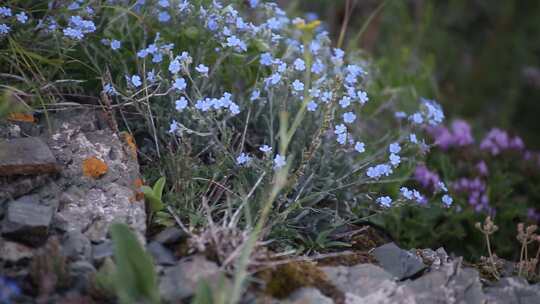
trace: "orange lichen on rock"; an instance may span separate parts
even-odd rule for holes
[[[84,160],[82,166],[84,176],[92,177],[97,179],[107,173],[108,169],[108,168],[107,164],[103,161],[95,157],[91,157]]]
[[[140,187],[144,185],[144,181],[140,178],[136,178],[134,181],[134,183],[133,183],[135,188],[138,190]]]
[[[135,159],[137,158],[137,147],[134,138],[130,133],[126,132],[121,132],[120,134],[122,139],[127,146],[132,157]]]
[[[135,198],[134,196],[135,201],[140,201],[144,199],[144,193],[140,191],[140,187],[144,185],[144,181],[140,178],[136,178],[134,182],[135,194]]]
[[[33,123],[36,121],[33,115],[32,114],[22,113],[10,113],[7,118],[9,121],[18,122],[26,122]]]

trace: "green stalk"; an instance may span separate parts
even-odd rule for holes
[[[279,170],[275,175],[273,184],[267,199],[264,203],[259,220],[258,220],[243,249],[237,264],[233,287],[229,303],[234,304],[238,302],[242,293],[242,288],[246,279],[248,262],[262,231],[266,224],[273,204],[278,195],[287,183],[289,164]],[[309,50],[309,44],[313,36],[313,30],[304,31],[303,39],[304,47],[304,52],[303,56],[306,67],[304,74],[304,99],[290,127],[288,121],[288,112],[284,111],[280,112],[280,128],[279,132],[280,146],[279,152],[286,157],[288,147],[294,135],[305,115],[307,105],[310,100],[309,89],[311,86],[311,74],[312,56]]]
[[[242,288],[247,276],[247,268],[250,256],[254,249],[257,241],[263,228],[265,225],[271,210],[271,208],[277,196],[286,183],[288,171],[288,165],[277,172],[269,195],[263,206],[260,217],[257,223],[249,237],[242,251],[236,267],[237,270],[235,275],[233,287],[229,303],[234,304],[238,302],[242,293]],[[280,116],[280,133],[282,134],[286,132],[287,124],[287,114],[283,111]],[[281,140],[281,147],[286,149],[287,144],[284,136],[280,136]]]
[[[308,32],[303,35],[304,52],[303,57],[305,64],[306,68],[304,74],[304,97],[299,109],[294,119],[290,129],[286,132],[286,142],[288,146],[305,115],[308,103],[312,100],[309,94],[309,89],[311,86],[311,76],[312,56],[309,50],[309,43],[312,38],[312,33]],[[286,154],[286,150],[282,150],[281,153]]]

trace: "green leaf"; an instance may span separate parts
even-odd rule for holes
[[[197,288],[196,293],[192,302],[192,304],[210,304],[214,303],[213,297],[213,293],[212,289],[208,283],[204,280],[200,280],[197,285]]]
[[[190,39],[194,40],[198,38],[199,34],[200,33],[198,28],[193,26],[189,26],[191,27],[186,28],[184,32],[185,35]]]
[[[269,45],[262,40],[260,39],[253,39],[253,45],[258,52],[265,52],[269,50],[271,50],[270,49]]]
[[[352,247],[352,245],[348,243],[340,241],[331,241],[325,244],[325,246],[329,248],[332,247]]]
[[[322,247],[324,247],[324,244],[327,242],[328,238],[328,237],[332,231],[333,230],[326,230],[321,232],[317,235],[316,242],[316,243]]]
[[[154,190],[151,188],[147,186],[143,186],[139,189],[144,193],[146,199],[149,203],[150,208],[151,212],[156,212],[162,210],[164,207],[164,205],[160,198],[157,197]]]
[[[162,199],[162,195],[164,188],[166,180],[165,177],[162,177],[158,179],[154,185],[153,190],[155,196],[160,200]]]
[[[114,263],[110,258],[106,258],[102,265],[99,269],[95,276],[94,282],[97,288],[101,291],[111,295],[111,296],[115,294],[115,286],[114,275],[116,271],[116,267]]]
[[[157,224],[162,226],[169,227],[174,226],[176,223],[174,219],[169,213],[161,211],[157,211],[154,215],[153,217],[153,221]]]
[[[117,267],[114,275],[116,291],[121,303],[135,303],[139,302],[150,303],[160,303],[159,292],[157,284],[157,277],[151,256],[146,253],[134,234],[130,230],[127,225],[116,223],[111,225],[110,229],[114,245],[114,256]]]

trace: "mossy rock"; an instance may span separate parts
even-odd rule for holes
[[[337,303],[344,303],[344,294],[335,287],[328,279],[323,271],[318,267],[316,263],[304,261],[297,261],[277,266],[275,268],[264,270],[258,274],[260,278],[266,282],[264,292],[269,295],[278,299],[282,299],[288,296],[297,289],[304,287],[313,287],[318,289],[325,295],[332,298]]]

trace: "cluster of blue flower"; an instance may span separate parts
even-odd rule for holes
[[[422,127],[426,124],[431,127],[440,125],[444,119],[444,114],[440,105],[435,101],[422,98],[420,111],[413,113],[409,115],[404,112],[396,112],[394,116],[398,119],[405,119],[411,123],[413,127],[416,126]],[[384,176],[390,176],[393,172],[393,168],[397,168],[400,164],[402,160],[399,154],[402,149],[399,143],[396,142],[389,145],[389,163],[379,164],[368,168],[366,173],[369,178],[378,179]],[[417,190],[403,187],[400,190],[401,195],[404,199],[422,204],[426,203],[427,199]],[[409,133],[408,138],[410,144],[417,145],[425,145],[425,143],[419,141],[415,133]],[[389,197],[383,197],[376,200],[380,204],[384,206],[388,206],[393,202]],[[442,198],[443,204],[448,207],[452,204],[453,200],[450,195],[444,194]],[[442,182],[441,182],[442,189],[447,189]]]
[[[78,40],[82,40],[86,34],[92,33],[96,31],[96,27],[93,21],[85,19],[80,15],[71,15],[67,21],[67,25],[62,30],[63,35],[69,39]],[[27,24],[29,21],[29,15],[23,11],[13,15],[12,9],[4,6],[0,6],[0,37],[8,34],[11,30],[10,24],[18,23],[21,24]],[[43,19],[38,19],[36,28],[40,29],[44,28],[49,31],[55,31],[59,29],[58,20],[55,20],[53,16],[48,16]],[[67,9],[70,11],[78,11],[84,6],[84,14],[91,17],[96,13],[90,5],[84,5],[84,0],[77,0],[68,5]],[[110,45],[114,48],[119,46],[119,40]]]
[[[84,38],[85,34],[91,33],[96,30],[95,24],[90,20],[86,20],[79,16],[72,16],[69,21],[69,26],[64,29],[63,32],[65,36],[76,40],[80,40]]]
[[[189,25],[207,32],[216,46],[214,55],[220,56],[249,54],[251,62],[258,62],[260,69],[258,80],[244,92],[226,90],[219,86],[205,90],[201,83],[212,82],[213,73],[220,67],[204,64],[216,61],[198,53],[182,48],[156,34],[153,42],[136,51],[137,60],[144,62],[134,74],[125,75],[126,85],[112,82],[104,83],[103,92],[124,99],[135,98],[146,89],[152,88],[152,93],[170,97],[176,110],[175,119],[170,123],[169,132],[173,135],[181,135],[185,129],[186,122],[195,121],[206,115],[237,116],[250,106],[261,107],[273,102],[277,95],[286,101],[289,110],[302,111],[306,110],[308,115],[323,115],[323,109],[333,105],[336,119],[332,121],[333,135],[339,147],[345,151],[353,151],[351,158],[372,148],[363,142],[358,125],[362,120],[361,109],[370,99],[365,89],[368,69],[367,63],[354,60],[353,56],[347,56],[342,49],[332,47],[327,31],[313,28],[308,40],[305,31],[306,21],[300,18],[291,19],[274,3],[251,0],[247,2],[251,11],[247,19],[231,5],[224,5],[215,0],[208,4],[196,5],[187,0],[164,0],[152,1],[138,0],[136,4],[126,8],[139,12],[143,10],[161,23],[172,23],[176,26]],[[99,14],[99,8],[95,11],[87,1],[75,0],[68,6],[69,16],[63,20],[56,20],[51,16],[38,20],[37,25],[76,42],[97,31],[93,18]],[[381,163],[375,163],[368,167],[365,173],[370,179],[377,180],[391,175],[404,159],[402,145],[406,148],[408,144],[402,138],[389,145],[388,152]],[[396,117],[410,123],[411,128],[439,124],[445,118],[441,108],[435,101],[422,99],[419,111],[409,115],[403,112],[394,113]],[[275,170],[283,168],[291,158],[282,151],[263,143],[275,143],[268,133],[259,147],[266,161],[272,160]],[[126,45],[120,37],[103,38],[101,42],[113,51],[123,51]],[[240,147],[235,154],[237,166],[249,166],[255,157]],[[402,189],[402,197],[420,202],[425,200],[417,190]],[[10,8],[0,6],[0,22],[14,15]],[[247,50],[255,43],[266,46],[264,51],[254,55]],[[390,205],[393,199],[384,195],[375,201],[384,206]],[[413,132],[407,135],[409,144],[416,145],[422,144]],[[15,15],[17,22],[26,23],[29,17],[23,11]],[[0,23],[0,35],[8,34],[11,28],[8,24]],[[109,0],[117,5],[127,5],[121,0]],[[442,200],[447,205],[451,204],[451,197]]]
[[[236,115],[240,113],[239,105],[231,100],[232,96],[230,93],[225,92],[221,98],[209,98],[201,99],[197,100],[194,106],[197,109],[203,112],[209,111],[210,109],[219,110],[224,109],[228,109],[231,115]]]
[[[5,304],[14,303],[14,298],[19,295],[20,295],[21,291],[17,284],[13,281],[6,277],[2,276],[0,276],[0,303]]]
[[[167,15],[167,19],[188,14],[200,21],[201,26],[209,30],[216,41],[223,49],[215,51],[222,51],[242,53],[247,50],[247,42],[256,39],[269,45],[271,51],[261,53],[258,58],[260,65],[267,68],[270,73],[251,89],[249,101],[264,104],[271,98],[268,93],[273,90],[283,90],[289,88],[293,97],[305,102],[307,111],[316,112],[320,104],[328,104],[342,94],[340,105],[344,111],[341,115],[343,123],[336,127],[337,141],[342,145],[350,144],[358,153],[366,152],[365,143],[354,140],[351,133],[344,124],[352,126],[359,116],[351,109],[354,101],[363,106],[369,99],[367,94],[361,87],[362,79],[366,74],[363,68],[356,64],[345,64],[345,52],[340,49],[331,49],[327,32],[319,32],[307,45],[310,54],[313,58],[308,65],[304,57],[305,46],[301,41],[301,30],[291,31],[295,24],[305,22],[298,18],[291,21],[275,3],[260,3],[256,1],[249,2],[251,8],[256,8],[258,13],[265,16],[265,21],[257,25],[247,21],[231,5],[225,6],[214,0],[211,5],[196,7],[184,0],[174,8],[171,1],[161,0],[159,4],[158,20],[164,21],[164,11]],[[152,63],[161,63],[164,57],[170,56],[168,68],[173,77],[171,81],[172,93],[177,92],[182,94],[175,102],[175,108],[182,113],[186,113],[182,118],[189,119],[188,114],[185,110],[189,108],[204,112],[211,110],[221,113],[226,109],[231,116],[239,114],[244,106],[234,102],[231,94],[226,92],[219,98],[199,96],[189,96],[187,86],[195,86],[191,77],[193,70],[201,77],[208,77],[209,67],[201,63],[192,68],[193,59],[186,50],[179,55],[172,54],[173,44],[160,42],[159,35],[153,43],[137,52],[138,58],[152,57]],[[138,75],[127,76],[128,87],[138,88],[143,85],[143,79]],[[236,161],[240,165],[247,165],[253,157],[241,151]],[[274,167],[278,169],[284,166],[286,157],[277,153],[274,157]],[[308,68],[315,76],[312,82],[306,84],[302,79]],[[105,84],[104,91],[113,95],[118,93],[112,84]],[[170,130],[172,134],[182,130],[176,120],[171,123]],[[343,89],[334,90],[338,77],[344,79]],[[110,41],[111,48],[116,49],[120,47],[119,41],[114,44]],[[287,50],[286,55],[278,56],[281,52],[286,45]],[[182,75],[189,75],[189,84]]]
[[[316,113],[324,105],[337,101],[341,120],[335,122],[334,131],[337,143],[345,148],[350,147],[358,153],[365,153],[366,145],[363,141],[355,139],[356,123],[360,116],[357,111],[370,100],[362,82],[367,75],[363,65],[356,63],[346,63],[347,59],[343,50],[331,47],[327,32],[318,31],[312,40],[307,43],[301,41],[302,30],[293,30],[297,24],[306,24],[299,17],[291,21],[282,10],[273,3],[249,2],[251,8],[257,8],[257,12],[265,19],[258,25],[247,21],[231,5],[225,6],[214,0],[211,5],[196,7],[185,1],[181,2],[176,11],[172,10],[169,0],[160,0],[159,5],[163,8],[169,9],[166,16],[161,12],[157,18],[161,21],[167,21],[173,16],[189,13],[198,19],[202,27],[208,29],[217,43],[223,48],[215,50],[236,53],[245,53],[247,49],[247,42],[256,39],[270,46],[269,51],[262,52],[258,57],[259,64],[268,71],[249,92],[249,102],[263,105],[272,98],[271,92],[288,90],[291,98],[304,102],[308,112]],[[200,62],[195,68],[191,66],[193,59],[186,51],[177,56],[173,55],[169,65],[169,72],[173,74],[173,88],[184,95],[175,101],[176,110],[185,114],[181,119],[190,119],[185,110],[191,108],[204,112],[211,110],[221,113],[226,109],[231,116],[240,114],[245,105],[233,102],[231,93],[225,92],[221,98],[188,96],[186,91],[187,83],[180,75],[191,75],[193,69],[197,72],[199,77],[208,77],[209,68]],[[420,111],[409,115],[402,112],[395,113],[397,118],[408,118],[412,126],[436,125],[442,122],[444,115],[439,105],[434,101],[422,99]],[[389,154],[388,161],[367,168],[366,175],[375,180],[391,175],[403,160],[400,154],[402,147],[398,141],[388,147]],[[139,51],[138,56],[143,58],[149,54],[153,56],[152,62],[161,62],[163,55],[170,55],[171,44],[155,43],[144,49]],[[287,158],[265,144],[259,148],[265,155],[273,153],[274,169],[280,169],[286,164]],[[402,194],[403,198],[421,203],[427,200],[416,190],[403,189]],[[249,166],[255,156],[241,150],[236,158],[236,163],[240,166]],[[391,197],[385,196],[376,200],[380,205],[389,206],[392,202]],[[170,132],[174,133],[183,131],[176,120],[171,123]],[[420,144],[416,134],[412,133],[408,135],[410,144]],[[313,77],[309,83],[305,82],[304,74],[309,71]],[[448,206],[451,202],[451,197],[445,197],[443,201]],[[305,61],[305,52],[309,52],[310,62]],[[238,100],[243,101],[242,95]]]
[[[427,198],[421,194],[418,190],[405,187],[400,187],[400,193],[401,197],[405,200],[412,201],[422,205],[427,203]],[[447,194],[448,191],[444,183],[440,182],[439,187],[444,193],[441,200],[445,207],[450,207],[453,202],[453,198]],[[392,201],[391,197],[387,196],[383,196],[376,199],[376,202],[385,207],[391,207],[393,201]]]
[[[7,23],[3,23],[6,22],[17,22],[21,24],[26,24],[28,20],[28,15],[24,12],[20,12],[14,15],[13,14],[12,9],[4,6],[0,6],[0,36],[5,35],[7,35],[11,30],[11,26]],[[16,21],[10,19],[14,18]]]

